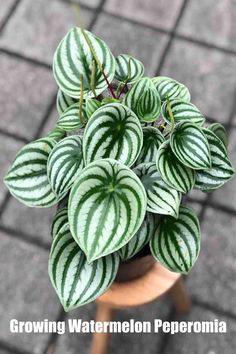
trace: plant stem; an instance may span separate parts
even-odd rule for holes
[[[169,98],[167,95],[167,109],[170,117],[171,123],[171,133],[173,130],[175,125],[175,121],[173,113],[171,107]]]

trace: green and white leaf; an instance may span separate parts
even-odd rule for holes
[[[180,99],[185,101],[186,102],[190,102],[190,93],[187,87],[186,86],[171,78],[170,77],[158,76],[159,77],[154,77],[152,80],[162,101],[164,102],[167,98],[172,99]]]
[[[160,113],[161,107],[161,102],[160,98],[155,89],[156,88],[150,88],[144,92],[138,100],[137,102],[136,111],[139,118],[142,122],[151,122],[155,121],[158,117]]]
[[[208,170],[197,171],[196,176],[196,180],[195,187],[204,191],[210,191],[220,187],[229,180],[235,175],[235,169],[233,168],[228,156],[226,148],[224,144],[219,137],[216,136],[211,130],[207,129],[203,129],[203,131],[208,140],[210,148],[211,155],[212,161],[212,168]]]
[[[87,263],[85,255],[71,236],[68,225],[66,225],[53,240],[49,261],[49,274],[51,281],[66,312],[90,302],[94,300],[105,292],[110,287],[116,276],[119,264],[119,255],[115,253],[99,259],[90,264]]]
[[[76,103],[68,108],[59,118],[57,125],[59,127],[65,131],[69,132],[74,130],[83,128],[87,119],[86,114],[85,108],[83,105],[82,112],[82,116],[83,124],[81,121],[80,116],[80,112],[79,103]]]
[[[88,44],[82,32],[81,28],[73,27],[62,40],[56,50],[53,61],[53,68],[55,80],[62,91],[71,97],[78,98],[81,96],[81,75],[83,78],[83,92],[84,98],[95,97],[91,87],[92,75],[92,70],[94,59]],[[84,30],[89,40],[107,78],[109,83],[113,80],[115,72],[115,59],[104,41],[94,35],[91,32]],[[106,79],[96,63],[95,69],[94,82],[94,86],[97,96],[106,89],[107,85]]]
[[[89,98],[86,101],[86,115],[88,118],[89,119],[96,110],[101,106],[101,102],[95,99]]]
[[[140,61],[129,55],[125,54],[122,54],[117,57],[116,58],[116,64],[115,79],[119,81],[120,82],[132,84],[142,77],[144,73],[144,66]]]
[[[119,254],[121,258],[122,261],[128,260],[137,254],[149,241],[153,236],[157,225],[157,216],[154,216],[156,215],[150,213],[146,213],[146,215],[141,226],[134,236],[132,237],[130,241],[119,250]]]
[[[150,242],[150,246],[153,257],[165,267],[171,271],[174,272],[186,274],[191,270],[199,254],[200,248],[200,228],[198,219],[195,213],[189,208],[182,206],[181,205],[178,219],[175,219],[169,216],[165,216],[160,222],[153,237]]]
[[[51,138],[57,141],[59,141],[64,138],[66,134],[64,130],[57,126],[55,128],[48,133],[46,137]]]
[[[218,123],[214,123],[208,126],[209,131],[210,130],[222,141],[226,148],[228,147],[228,138],[226,130],[222,124]]]
[[[114,104],[109,104],[98,109],[90,118],[84,132],[83,143],[83,151],[85,163],[87,164],[95,160],[98,160],[104,158],[112,158],[128,166],[130,166],[136,161],[141,149],[143,141],[143,135],[141,125],[136,115],[127,107],[119,103],[112,103]]]
[[[78,103],[78,99],[68,96],[67,94],[63,92],[59,89],[58,88],[57,99],[57,110],[60,117],[72,104]]]
[[[138,158],[135,163],[137,165],[146,162],[156,162],[156,155],[158,150],[160,146],[165,140],[165,139],[163,135],[158,128],[152,126],[148,126],[143,128],[143,143],[142,148],[138,157]]]
[[[170,215],[176,218],[178,217],[180,203],[181,201],[181,193],[164,182],[160,175],[158,171],[155,163],[144,163],[137,166],[134,171],[140,179],[146,191],[147,197],[147,211],[159,214]]]
[[[178,123],[184,121],[188,121],[195,124],[200,125],[201,125],[205,122],[205,118],[195,105],[189,102],[185,102],[185,101],[180,99],[176,99],[174,100],[170,100],[169,103],[174,119],[175,123]],[[171,120],[168,109],[167,105],[168,105],[167,101],[163,103],[162,108],[162,113],[163,117],[168,124],[171,124]]]
[[[19,151],[4,180],[9,190],[14,197],[25,205],[32,207],[48,207],[57,203],[58,201],[56,196],[53,192],[47,177],[47,163],[48,157],[53,148],[56,144],[56,141],[50,138],[41,138],[26,145]]]
[[[170,139],[170,143],[172,150],[178,159],[185,165],[193,169],[207,169],[211,168],[211,157],[209,145],[208,141],[203,132],[201,128],[187,121],[184,121],[177,124],[174,130],[171,135]]]
[[[157,153],[157,158],[156,162],[158,171],[163,179],[168,185],[182,193],[186,193],[193,189],[195,182],[195,171],[184,165],[179,161],[172,151],[169,141],[165,141],[160,147]]]
[[[58,196],[64,195],[71,187],[75,180],[82,170],[84,166],[83,156],[82,149],[82,139],[80,136],[74,135],[65,138],[56,145],[51,152],[49,156],[47,166],[47,170],[48,178],[52,188],[53,192]]]
[[[51,235],[53,239],[57,236],[60,231],[65,225],[69,225],[68,216],[68,208],[66,207],[64,207],[58,210],[57,211],[52,220],[51,229]]]
[[[86,255],[89,262],[116,251],[126,244],[134,235],[140,227],[145,215],[147,202],[146,193],[142,184],[134,172],[124,165],[112,159],[105,159],[96,161],[85,167],[75,182],[70,192],[68,212],[71,231],[74,238]]]

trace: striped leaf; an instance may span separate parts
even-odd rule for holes
[[[154,214],[148,213],[146,213],[146,215],[140,228],[139,229],[129,242],[125,245],[119,250],[119,254],[121,258],[122,262],[129,259],[136,255],[148,242],[153,236],[156,228],[157,222],[157,218]]]
[[[183,193],[186,193],[193,189],[195,181],[195,171],[184,165],[178,160],[172,151],[169,141],[165,141],[160,147],[157,153],[157,161],[156,159],[157,168],[163,180],[169,185],[175,189]]]
[[[196,176],[196,180],[195,187],[204,191],[210,191],[220,187],[234,176],[235,171],[228,157],[227,151],[223,143],[211,130],[207,129],[202,129],[209,142],[212,161],[212,168],[208,170],[197,171]]]
[[[209,144],[201,128],[193,124],[186,121],[177,124],[174,130],[171,135],[170,139],[170,143],[172,150],[178,159],[185,165],[193,169],[209,169],[211,166],[211,158]]]
[[[106,88],[108,84],[97,64],[95,67],[95,73],[92,75],[94,58],[90,48],[80,28],[73,27],[66,35],[60,43],[56,50],[54,57],[53,64],[54,77],[58,85],[63,92],[72,97],[77,98],[81,97],[81,77],[83,77],[83,82],[84,90],[83,88],[84,98],[94,97],[94,94],[91,85],[92,77],[94,77],[94,85],[97,95],[101,94]],[[103,41],[88,31],[85,31],[86,34],[100,63],[109,83],[113,80],[115,72],[115,60],[108,47]]]
[[[59,127],[65,131],[69,132],[78,129],[82,128],[84,126],[87,119],[86,114],[85,108],[83,106],[82,113],[82,117],[84,124],[81,123],[80,116],[80,111],[79,104],[77,103],[68,108],[59,118],[57,125]]]
[[[228,147],[228,138],[227,133],[223,125],[219,123],[214,123],[208,126],[209,131],[210,130],[222,141],[226,148]]]
[[[59,89],[58,88],[57,99],[57,110],[60,117],[67,109],[67,108],[76,103],[78,103],[78,99],[74,98],[71,97],[66,94]]]
[[[176,99],[174,100],[170,100],[169,102],[170,106],[174,119],[175,123],[178,123],[186,120],[190,122],[198,125],[202,125],[205,121],[205,119],[201,112],[200,112],[196,106],[191,103],[185,101],[180,99]],[[162,113],[163,117],[168,124],[171,124],[171,121],[167,105],[169,103],[165,102],[164,102],[162,106]]]
[[[162,76],[157,76],[159,77],[154,77],[152,80],[162,101],[165,101],[167,98],[172,99],[177,99],[177,98],[185,101],[186,102],[190,102],[190,94],[188,88],[182,84],[175,80],[171,78]]]
[[[155,121],[158,117],[160,113],[161,107],[161,101],[155,89],[150,88],[144,92],[139,99],[138,99],[136,108],[137,114],[139,118],[142,122],[151,122]]]
[[[90,302],[94,300],[106,291],[110,287],[116,276],[119,264],[119,257],[117,253],[112,254],[95,261],[91,264],[87,263],[86,258],[84,254],[72,237],[67,224],[64,227],[54,239],[52,245],[49,260],[49,274],[52,284],[56,291],[65,311],[71,310]]]
[[[53,192],[47,178],[47,163],[48,157],[53,148],[56,144],[56,141],[50,138],[42,138],[28,144],[21,149],[17,155],[4,180],[12,195],[21,202],[26,205],[32,207],[48,207],[58,202],[56,196]]]
[[[136,165],[146,162],[154,162],[156,161],[156,157],[157,151],[162,143],[166,140],[158,128],[152,126],[148,126],[143,128],[143,145],[140,153],[137,160],[136,161]]]
[[[200,228],[198,219],[195,213],[190,209],[181,205],[178,219],[175,219],[169,216],[165,216],[160,222],[153,237],[150,242],[150,246],[153,257],[165,267],[171,271],[186,274],[190,271],[197,259],[200,249]]]
[[[53,239],[57,236],[60,231],[66,224],[69,225],[68,218],[68,209],[67,207],[63,207],[63,208],[57,210],[57,211],[53,218],[51,226],[51,232],[50,232]]]
[[[89,119],[96,110],[101,106],[101,102],[95,99],[92,99],[90,98],[86,100],[86,115],[88,118]]]
[[[71,231],[74,238],[86,255],[89,263],[119,249],[130,240],[139,228],[144,218],[146,210],[146,194],[142,184],[134,172],[127,167],[112,159],[103,159],[105,160],[96,161],[85,167],[75,182],[70,192],[68,212]]]
[[[128,166],[131,166],[137,158],[142,147],[143,137],[142,129],[139,121],[135,114],[127,107],[119,103],[114,103],[103,106],[96,111],[89,120],[84,132],[83,145],[83,151],[85,163],[87,164],[95,160],[103,158],[113,158]]]
[[[84,166],[82,148],[82,140],[80,136],[73,135],[65,138],[56,145],[51,152],[49,156],[47,166],[47,170],[48,178],[52,188],[53,192],[59,197],[67,192],[71,187],[75,180],[82,170]]]
[[[116,58],[116,62],[115,79],[119,81],[120,82],[132,84],[142,77],[144,73],[144,67],[142,63],[138,60],[131,56],[126,54],[121,54]]]
[[[48,139],[49,138],[51,138],[57,141],[59,141],[64,138],[66,134],[64,130],[57,126],[47,134]]]
[[[147,197],[147,211],[154,213],[174,216],[176,219],[178,216],[180,203],[181,201],[181,193],[174,189],[164,182],[160,175],[158,171],[155,163],[144,163],[137,166],[134,171],[140,179],[146,191]]]

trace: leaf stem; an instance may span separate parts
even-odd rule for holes
[[[83,77],[82,73],[80,76],[81,86],[81,93],[79,103],[79,114],[81,125],[83,125],[84,124],[83,115],[82,109],[83,105],[84,88]]]
[[[170,117],[171,123],[171,133],[173,130],[175,125],[175,121],[173,113],[171,107],[170,101],[168,95],[167,97],[167,109]]]

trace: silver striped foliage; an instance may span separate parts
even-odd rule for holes
[[[227,151],[223,143],[211,130],[207,129],[202,129],[209,142],[212,161],[212,168],[208,170],[197,171],[196,175],[196,179],[195,188],[200,189],[204,191],[210,191],[220,187],[229,180],[235,175],[235,170],[232,165],[228,157]]]
[[[74,238],[86,255],[88,262],[91,262],[110,253],[114,252],[119,249],[131,239],[139,228],[145,216],[147,200],[146,199],[146,193],[142,184],[134,172],[124,165],[112,159],[104,159],[92,163],[85,167],[75,182],[70,192],[68,212],[70,227],[72,234]]]
[[[56,141],[50,138],[41,138],[26,145],[19,151],[8,172],[4,180],[9,190],[14,197],[24,204],[31,207],[48,207],[58,202],[57,197],[53,192],[47,177],[47,161],[50,153],[56,144]]]
[[[193,169],[199,170],[202,169],[207,169],[211,168],[211,157],[209,145],[208,141],[203,132],[201,128],[187,121],[184,121],[177,124],[174,130],[171,135],[170,139],[170,143],[172,150],[178,159],[185,165]]]
[[[157,158],[156,162],[158,171],[165,182],[172,187],[177,190],[183,193],[186,193],[193,189],[195,182],[195,171],[184,165],[179,161],[172,151],[169,141],[165,141],[160,147],[157,153]]]
[[[170,100],[169,103],[174,119],[175,123],[178,123],[185,120],[198,125],[201,125],[205,122],[205,118],[196,106],[189,102],[185,102],[184,100],[178,99],[173,99],[175,100]],[[168,105],[167,101],[163,103],[162,108],[162,113],[163,117],[168,124],[171,124],[171,121],[167,105]]]
[[[57,126],[47,134],[48,139],[49,138],[51,138],[57,141],[59,141],[64,138],[66,134],[64,130]]]
[[[83,156],[82,149],[82,138],[77,135],[73,135],[65,138],[58,143],[52,150],[49,156],[47,166],[47,171],[48,179],[51,185],[53,192],[59,197],[67,192],[71,187],[73,183],[82,170],[84,166]]]
[[[53,217],[51,227],[51,231],[50,233],[53,239],[54,239],[63,227],[67,224],[69,225],[68,216],[68,209],[67,207],[63,207],[63,208],[57,210],[57,211]]]
[[[161,100],[154,87],[153,89],[150,88],[144,92],[138,100],[137,102],[136,111],[139,118],[142,122],[151,122],[155,121],[158,117],[160,113],[161,109]]]
[[[120,82],[132,84],[142,77],[144,73],[144,66],[140,61],[129,55],[125,54],[122,54],[117,57],[116,58],[116,62],[115,79],[119,81]]]
[[[83,78],[83,84],[84,88],[83,90],[84,98],[93,97],[94,95],[92,88],[91,90],[92,68],[94,58],[90,48],[82,32],[81,28],[73,27],[62,40],[56,50],[53,61],[53,68],[55,80],[62,91],[71,97],[78,98],[81,96],[81,75]],[[115,72],[115,60],[106,43],[88,31],[85,31],[86,34],[100,63],[109,83],[113,80]],[[97,96],[107,88],[107,85],[106,79],[96,63],[95,76],[94,74],[95,80],[94,84]]]
[[[226,148],[228,147],[228,138],[226,130],[222,124],[218,123],[214,123],[208,126],[209,131],[210,130],[222,141]]]
[[[101,102],[95,99],[89,98],[86,101],[86,106],[85,106],[86,111],[86,115],[88,118],[89,119],[96,110],[101,106]]]
[[[67,109],[67,108],[76,103],[78,103],[78,99],[68,96],[67,94],[63,92],[59,89],[58,90],[56,103],[57,107],[57,110],[60,117]]]
[[[81,122],[80,116],[80,112],[79,103],[77,103],[67,108],[66,110],[59,118],[57,125],[59,127],[65,131],[69,132],[78,129],[82,128],[84,126],[87,119],[86,114],[85,108],[83,105],[82,110],[82,118],[83,122]]]
[[[87,164],[95,160],[103,158],[113,158],[128,166],[131,166],[137,158],[141,149],[143,141],[143,135],[141,125],[136,115],[127,107],[119,103],[112,103],[102,107],[95,111],[95,112],[90,118],[84,132],[83,143],[83,151],[85,163]]]
[[[110,287],[116,276],[119,264],[119,255],[115,253],[99,259],[90,264],[87,264],[86,257],[71,235],[68,225],[65,225],[53,240],[49,260],[49,274],[52,284],[55,289],[60,300],[65,310],[68,311],[76,308],[94,300],[105,292]]]
[[[164,182],[160,175],[158,171],[155,163],[144,163],[137,166],[134,171],[140,179],[146,191],[147,197],[147,211],[159,214],[170,215],[176,218],[178,217],[180,203],[181,201],[181,193]]]
[[[160,146],[165,140],[164,136],[163,135],[158,128],[152,126],[148,126],[143,128],[143,143],[142,148],[138,157],[138,158],[135,163],[137,165],[146,162],[155,162],[156,160],[156,155],[158,150]]]
[[[200,248],[200,240],[201,238],[199,222],[195,212],[189,208],[182,206],[181,205],[178,219],[175,219],[169,216],[165,216],[160,222],[153,237],[150,242],[150,246],[153,257],[165,267],[171,271],[186,274],[191,270],[199,254]]]
[[[153,236],[156,228],[157,226],[157,218],[158,217],[153,214],[147,212],[141,226],[134,236],[132,237],[130,241],[119,250],[119,254],[121,258],[122,261],[128,260],[137,254],[149,241]]]
[[[177,98],[185,101],[186,102],[190,102],[190,93],[187,87],[184,85],[173,79],[169,77],[161,76],[157,76],[159,77],[154,77],[152,80],[162,101],[165,101],[167,98],[172,99],[177,99]]]

